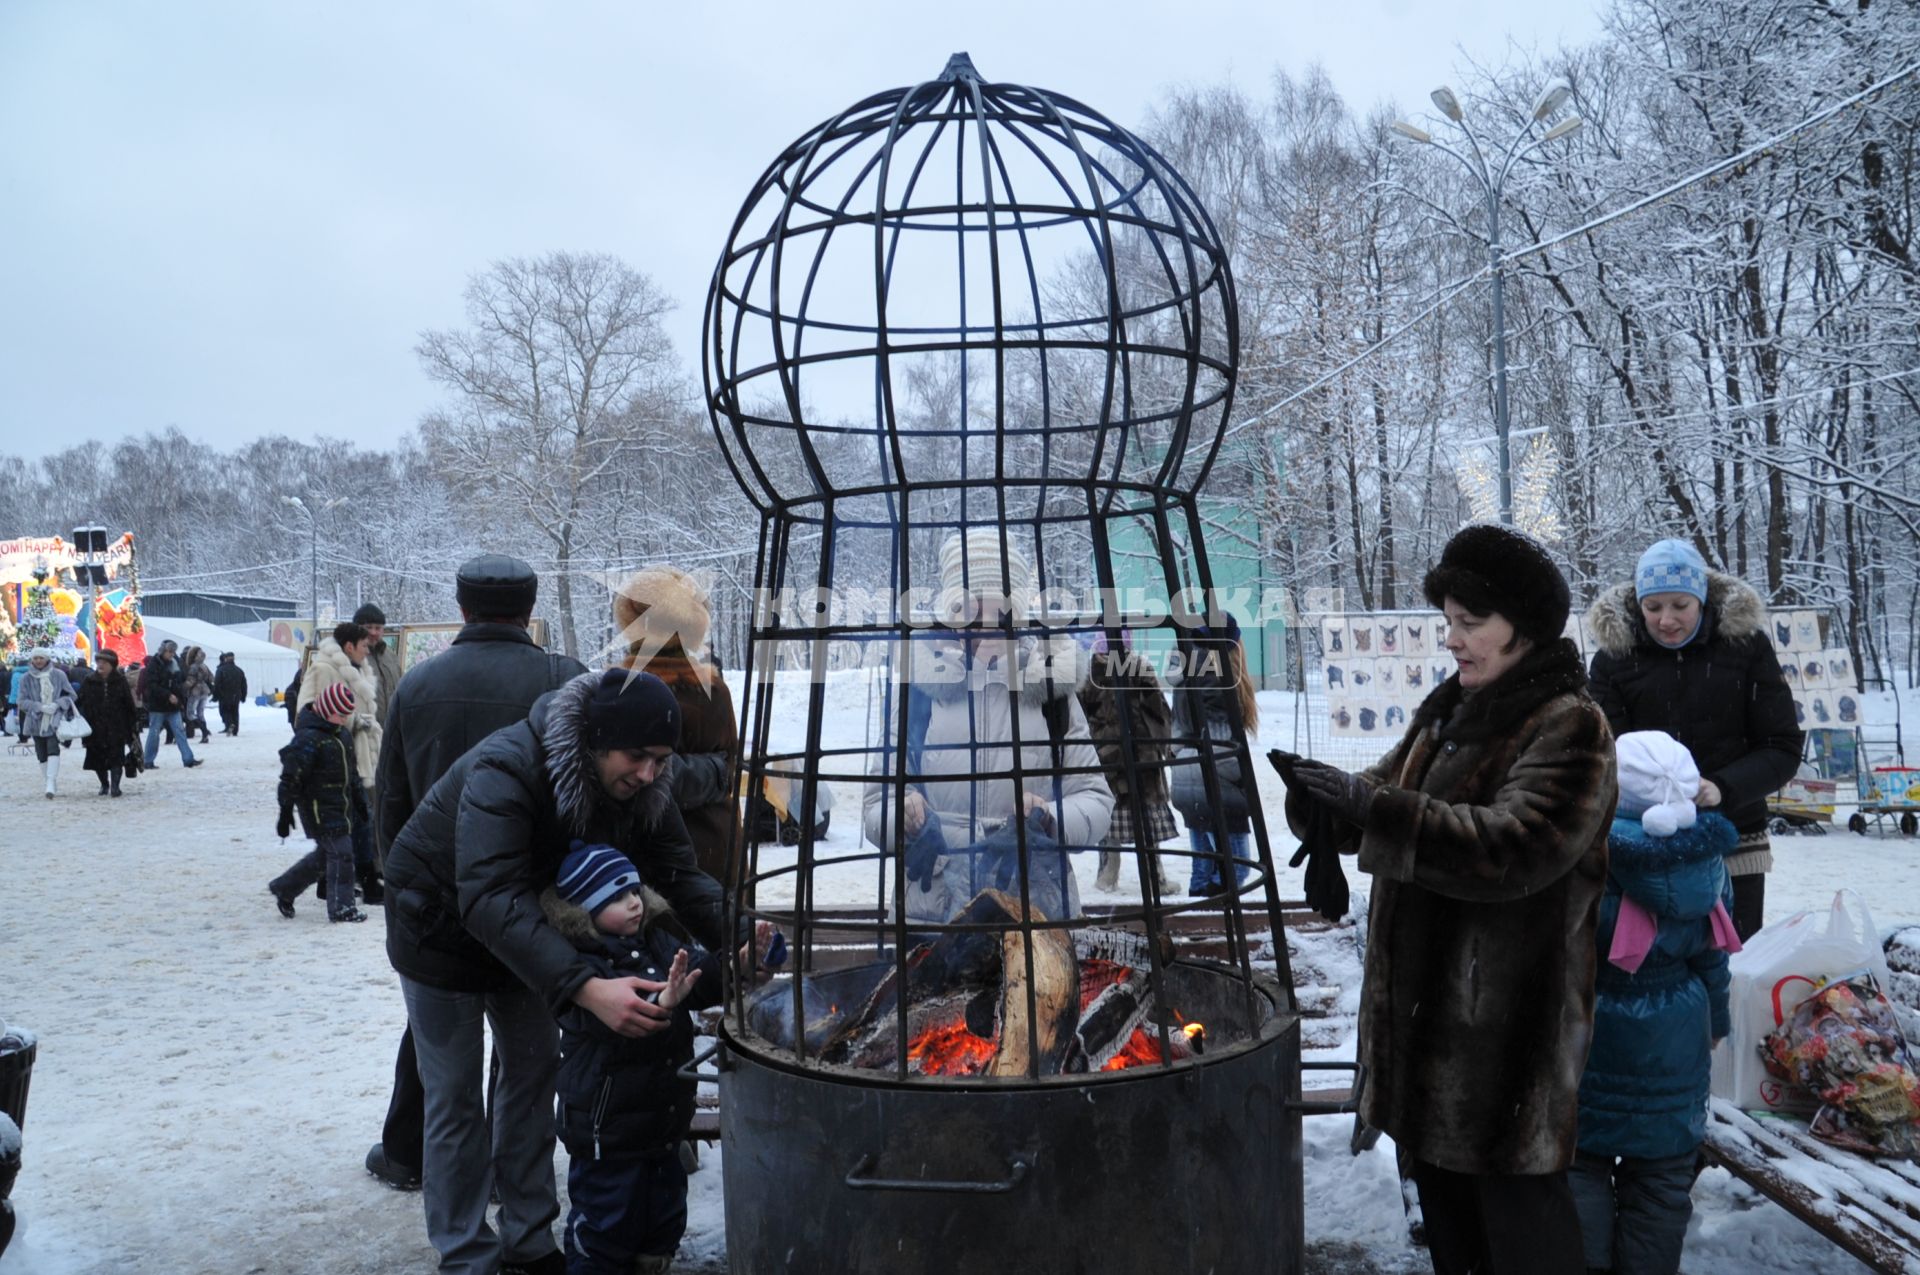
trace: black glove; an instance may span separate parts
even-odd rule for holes
[[[1324,804],[1337,815],[1364,828],[1374,797],[1374,787],[1358,776],[1323,763],[1300,757],[1292,765],[1299,787],[1305,794]]]
[[[1302,797],[1305,808],[1300,848],[1289,862],[1289,868],[1298,868],[1305,862],[1304,893],[1308,906],[1330,921],[1340,922],[1350,908],[1350,893],[1337,849],[1333,819],[1337,816],[1333,807],[1318,797],[1305,778],[1302,769],[1312,766],[1349,780],[1355,777],[1275,748],[1268,757],[1291,791]],[[1371,802],[1371,789],[1365,799]]]
[[[925,890],[931,887],[936,860],[947,852],[939,816],[929,805],[922,828],[910,838],[906,847],[906,863],[908,879]]]
[[[294,827],[294,813],[290,807],[281,807],[276,825],[276,833],[283,841],[290,835]]]

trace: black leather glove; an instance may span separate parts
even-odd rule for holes
[[[283,841],[290,835],[294,827],[294,813],[290,807],[281,807],[276,825],[276,833]]]
[[[908,841],[906,847],[907,878],[924,890],[930,888],[937,859],[948,852],[939,816],[929,805],[923,825]]]
[[[1339,816],[1359,826],[1365,825],[1374,797],[1374,787],[1356,775],[1311,759],[1299,758],[1292,767],[1300,788],[1314,799],[1323,803]]]

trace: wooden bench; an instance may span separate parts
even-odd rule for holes
[[[1720,1098],[1712,1099],[1704,1148],[1709,1158],[1876,1271],[1888,1275],[1920,1274],[1920,1165],[1892,1159],[1870,1159],[1821,1142],[1807,1134],[1805,1118],[1749,1114]]]

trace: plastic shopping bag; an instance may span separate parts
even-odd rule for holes
[[[1875,926],[1863,900],[1852,890],[1841,890],[1826,911],[1802,911],[1768,925],[1747,940],[1744,950],[1729,957],[1731,1036],[1713,1051],[1712,1093],[1746,1110],[1812,1112],[1820,1103],[1810,1092],[1770,1074],[1761,1056],[1768,1036],[1784,1026],[1799,1004],[1828,982],[1866,970],[1882,988],[1890,985],[1891,977]]]
[[[1814,1095],[1823,1103],[1809,1128],[1814,1137],[1862,1154],[1910,1158],[1920,1146],[1920,1075],[1887,999],[1869,973],[1829,982],[1802,1001],[1782,1027],[1768,1037],[1764,1060],[1775,1076]]]

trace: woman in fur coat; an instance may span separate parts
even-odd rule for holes
[[[52,651],[43,647],[34,649],[14,694],[22,736],[31,739],[44,776],[46,798],[56,797],[62,745],[57,735],[59,724],[73,717],[75,709],[74,691],[64,672],[52,662]]]
[[[118,666],[118,656],[113,650],[102,648],[95,658],[95,671],[82,681],[77,698],[79,710],[89,723],[91,730],[84,743],[84,767],[98,776],[101,796],[121,796],[121,782],[132,746],[137,737],[137,711],[132,690]]]
[[[1578,1086],[1592,1028],[1596,914],[1606,875],[1606,840],[1616,801],[1615,752],[1605,716],[1590,697],[1578,649],[1562,636],[1571,603],[1565,580],[1542,546],[1510,528],[1480,525],[1458,532],[1424,582],[1426,597],[1448,617],[1446,644],[1459,668],[1422,703],[1400,743],[1359,775],[1298,758],[1286,813],[1297,833],[1307,828],[1307,802],[1322,802],[1334,816],[1335,836],[1373,879],[1357,1057],[1366,1070],[1360,1116],[1399,1144],[1417,1184],[1434,1270],[1499,1275],[1578,1275],[1586,1269],[1567,1172],[1576,1150]]]
[[[703,770],[717,770],[724,781],[712,791],[690,794],[679,781],[673,789],[702,871],[723,884],[732,885],[730,854],[739,841],[739,803],[734,784],[740,752],[737,722],[730,691],[717,664],[705,654],[710,625],[708,594],[692,576],[671,566],[654,566],[635,572],[614,595],[614,622],[627,651],[620,665],[656,674],[672,692],[684,715],[677,754],[683,759],[706,754],[723,760],[718,768],[677,767],[672,778],[699,776]]]
[[[1655,729],[1672,735],[1691,752],[1702,778],[1699,806],[1725,816],[1740,835],[1725,864],[1733,882],[1733,921],[1743,940],[1763,925],[1765,876],[1772,866],[1766,798],[1795,775],[1805,739],[1768,630],[1768,613],[1758,593],[1738,578],[1710,570],[1695,548],[1680,540],[1662,540],[1641,555],[1633,580],[1608,589],[1588,610],[1588,625],[1601,648],[1591,661],[1591,691],[1617,734]]]

